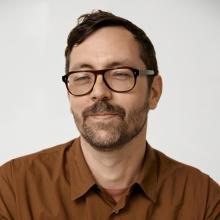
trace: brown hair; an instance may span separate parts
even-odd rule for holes
[[[82,15],[78,18],[78,22],[76,26],[71,31],[68,36],[67,42],[67,46],[65,50],[65,55],[66,61],[65,70],[67,74],[69,70],[70,54],[73,46],[81,43],[90,35],[99,29],[103,27],[114,26],[119,26],[123,27],[133,34],[134,38],[136,39],[140,46],[140,56],[145,64],[147,69],[155,70],[153,71],[158,75],[158,67],[154,47],[150,40],[147,36],[144,31],[135,25],[131,22],[121,17],[119,17],[109,12],[101,11],[103,10],[98,10],[91,13],[86,14]],[[151,84],[153,78],[149,76],[149,84]]]

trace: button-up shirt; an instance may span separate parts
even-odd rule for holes
[[[220,220],[220,186],[208,176],[197,169],[173,160],[157,150],[153,148],[146,143],[146,150],[142,167],[138,178],[117,202],[100,186],[96,182],[86,162],[82,152],[79,138],[67,143],[60,145],[29,155],[12,160],[6,163],[0,167],[0,219],[7,220],[80,220],[106,220],[110,219],[121,220],[142,220],[146,219],[151,220]]]

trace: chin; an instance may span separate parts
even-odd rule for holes
[[[95,149],[99,151],[106,152],[112,151],[120,148],[120,138],[121,138],[119,134],[114,132],[114,134],[108,131],[102,130],[97,130],[89,134],[87,131],[84,135],[82,133],[82,135],[87,142]]]
[[[91,139],[95,142],[100,143],[100,144],[103,143],[103,145],[113,145],[117,144],[118,140],[120,139],[120,135],[118,133],[114,132],[113,133],[108,131],[100,130],[101,131],[97,130],[96,130],[93,135]]]

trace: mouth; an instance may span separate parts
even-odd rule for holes
[[[99,113],[89,114],[88,117],[89,117],[96,120],[105,120],[112,119],[116,117],[120,117],[120,115],[116,113],[102,112],[103,113]]]
[[[124,109],[121,107],[117,105],[114,105],[114,106],[109,103],[105,101],[98,101],[91,106],[85,109],[82,113],[83,120],[85,121],[88,119],[95,120],[99,120],[100,122],[106,120],[111,120],[109,119],[115,120],[117,119],[124,120],[126,114]]]

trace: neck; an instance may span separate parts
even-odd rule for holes
[[[145,152],[146,146],[146,126],[139,134],[123,147],[119,147],[119,149],[111,152],[103,152],[95,150],[92,146],[89,145],[83,137],[81,137],[81,145],[84,156],[87,163],[90,169],[98,184],[107,189],[124,189],[130,186],[135,179],[136,179],[138,174],[141,167]]]

